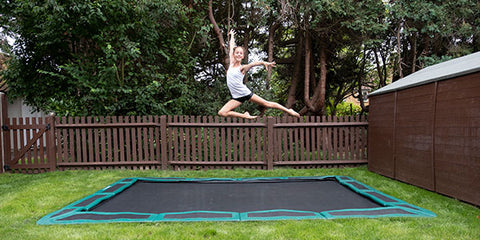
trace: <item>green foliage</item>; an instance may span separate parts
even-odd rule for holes
[[[446,61],[450,60],[453,58],[450,56],[445,56],[439,57],[435,55],[431,55],[433,56],[421,56],[419,59],[419,61],[421,61],[424,63],[425,67],[433,65]]]
[[[477,1],[469,0],[463,0],[459,1],[392,1],[386,5],[389,13],[390,32],[395,33],[390,40],[401,43],[400,48],[396,42],[396,50],[400,49],[400,56],[402,59],[402,72],[404,76],[429,65],[453,58],[458,57],[480,50],[480,46],[478,42],[480,25],[478,18],[480,10],[480,6]],[[395,69],[397,75],[400,69]]]
[[[192,70],[196,61],[187,47],[191,42],[192,35],[187,31],[190,26],[186,14],[188,10],[178,1],[132,1],[124,0],[118,1],[101,0],[97,1],[51,1],[41,2],[19,1],[14,2],[10,14],[11,31],[17,33],[14,59],[10,62],[8,71],[4,72],[4,78],[8,80],[11,91],[11,97],[23,96],[27,103],[46,111],[54,111],[59,115],[122,115],[145,114],[187,114],[195,109],[193,102],[188,100],[188,95],[195,95],[196,83],[193,79]]]
[[[335,109],[332,109],[332,107],[327,108],[326,115],[345,116],[355,116],[360,114],[362,110],[362,109],[360,106],[342,101],[342,102],[335,106]]]
[[[225,70],[221,63],[225,55],[208,19],[208,0],[160,0],[30,1],[0,1],[0,42],[2,51],[11,53],[8,69],[0,73],[2,78],[8,81],[10,98],[23,97],[26,103],[44,111],[53,111],[60,115],[139,115],[162,114],[215,115],[220,107],[230,98],[225,82]],[[235,1],[213,0],[213,14],[224,35],[233,27],[238,33],[237,44],[251,49],[249,60],[267,60],[269,28],[277,23],[274,40],[274,59],[278,63],[268,84],[264,70],[249,75],[248,84],[259,96],[284,104],[287,100],[296,62],[300,70],[293,108],[300,110],[305,107],[304,96],[305,51],[302,46],[307,31],[312,37],[312,64],[309,96],[313,96],[315,87],[322,74],[320,64],[321,55],[319,49],[326,49],[327,77],[326,96],[327,108],[334,108],[346,95],[365,87],[373,90],[399,78],[432,64],[480,50],[480,5],[474,0],[444,1],[380,1],[376,0],[354,1],[309,0],[305,1],[245,0]],[[245,104],[238,111],[260,112],[255,105]],[[9,49],[5,40],[7,36],[15,39],[15,46]],[[300,62],[294,59],[300,48]],[[282,114],[276,111],[268,111],[269,115]],[[251,57],[253,52],[260,54],[255,59]]]

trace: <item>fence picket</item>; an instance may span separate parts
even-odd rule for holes
[[[112,144],[113,149],[111,154],[113,154],[112,161],[113,162],[118,162],[120,161],[119,152],[119,143],[118,130],[120,129],[114,128],[111,129],[112,133]],[[112,116],[114,117],[111,117],[111,122],[114,123],[118,123],[117,117],[116,116]]]
[[[62,162],[68,162],[68,142],[67,137],[68,139],[68,133],[66,128],[62,129],[61,130],[61,141],[58,141],[60,145],[59,145],[62,152],[61,151],[62,158]],[[64,125],[67,121],[66,117],[62,117],[60,121],[60,123],[64,123]]]
[[[25,145],[25,138],[28,137],[27,142],[29,138],[30,140],[30,131],[28,130],[21,129],[17,130],[14,130],[14,135],[16,139],[14,144],[15,148],[16,151],[14,156],[16,156],[19,154],[21,147]],[[26,153],[25,155],[20,158],[21,162],[24,166],[28,164],[27,160],[27,156],[31,154],[30,153]],[[25,119],[21,118],[18,118],[18,125],[24,125],[23,120]],[[25,120],[25,124],[31,124],[30,122],[30,118],[26,118]],[[15,125],[16,125],[17,118],[13,120]]]
[[[31,166],[35,164],[36,164],[36,156],[38,153],[35,148],[37,145],[38,140],[34,142],[29,151],[26,152],[23,157],[24,163],[27,166]],[[19,131],[19,136],[22,141],[24,142],[19,145],[20,149],[27,144],[28,141],[34,136],[37,131],[33,129],[32,130],[28,129],[24,129]],[[30,124],[34,127],[32,128],[36,128],[38,127],[37,122],[35,117],[31,117],[33,118],[26,118],[26,120],[30,120]],[[18,122],[21,123],[21,121]],[[20,117],[19,120],[21,119]]]
[[[323,144],[321,140],[322,140],[322,131],[324,131],[320,128],[315,128],[315,135],[314,140],[315,138],[315,142],[314,146],[316,155],[315,160],[320,161],[324,160],[323,159],[322,146]],[[317,116],[316,118],[315,116],[315,122],[321,122],[321,117]]]
[[[77,147],[81,145],[81,149],[77,149],[77,153],[78,152],[80,156],[78,159],[80,162],[88,162],[87,149],[87,142],[88,140],[86,138],[85,129],[83,128],[77,131],[78,136],[77,137],[78,140]],[[85,123],[85,117],[79,117],[78,120],[79,123]]]
[[[84,135],[86,139],[86,143],[85,143],[88,147],[88,149],[85,149],[86,153],[83,154],[86,156],[86,161],[83,162],[94,162],[94,148],[93,143],[94,145],[93,134],[93,129],[89,128],[86,131],[86,136]],[[85,123],[92,123],[92,117],[88,117],[84,118],[84,120]]]
[[[46,146],[45,143],[45,139],[44,141],[45,136],[41,136],[38,140],[33,147],[34,151],[32,158],[34,163],[39,165],[46,164],[46,155],[44,147]],[[42,118],[38,118],[37,120],[38,124],[37,127],[44,124],[44,119]],[[40,131],[40,129],[35,130],[38,131]]]
[[[305,129],[306,135],[306,137],[303,144],[306,145],[306,161],[314,161],[314,148],[313,144],[315,143],[312,139],[314,135],[314,128],[307,128]],[[307,123],[311,123],[315,121],[313,119],[314,117],[315,116],[311,116],[307,117]]]
[[[13,129],[12,132],[13,152],[13,156],[17,156],[18,154],[19,149],[18,144],[19,146],[18,139],[18,131],[17,129]],[[17,125],[17,120],[16,118],[12,118],[11,121],[12,121],[11,125]],[[7,159],[10,160],[12,159]],[[21,141],[23,141],[22,139]]]
[[[177,142],[178,134],[179,136],[178,130],[177,128],[173,128],[171,131],[171,136],[172,144],[169,149],[169,151],[172,151],[173,153],[170,158],[169,161],[174,161],[179,160],[178,156],[179,156],[178,150],[179,152],[179,147]],[[177,117],[175,115],[174,117],[170,116],[169,117],[169,122],[178,121]]]
[[[304,139],[306,139],[307,135],[306,136],[306,131],[303,127],[302,129],[299,129],[299,139],[298,139],[300,147],[299,157],[299,161],[306,161],[308,160],[305,153],[307,153],[305,144]],[[307,120],[308,122],[308,117]]]
[[[343,128],[338,128],[339,140],[339,154],[338,159],[343,160],[345,159],[345,143],[346,139],[345,134],[345,129]],[[345,122],[345,121],[344,117],[339,117],[339,122]]]
[[[183,161],[191,161],[191,158],[186,157],[189,156],[191,156],[192,151],[191,148],[191,144],[190,140],[191,138],[191,134],[192,128],[182,128],[183,133],[184,131],[184,135],[183,139],[185,143],[181,145],[184,146],[183,159]],[[183,123],[188,123],[190,122],[190,118],[189,116],[185,116]]]
[[[158,134],[156,135],[154,135],[154,128],[149,127],[148,129],[149,135],[148,139],[149,145],[149,161],[154,162],[158,162],[156,158],[155,157],[156,150],[154,146],[155,140],[156,139],[157,139]],[[156,122],[153,117],[154,116],[149,116],[148,118],[148,122],[152,123]],[[155,128],[155,129],[159,130],[158,129],[158,128]]]
[[[201,135],[202,133],[201,139],[202,137],[202,148],[200,148],[204,151],[200,153],[204,155],[203,156],[201,160],[203,162],[207,161],[208,157],[208,152],[212,150],[211,149],[209,150],[207,143],[208,142],[207,135],[207,128],[202,128]],[[202,117],[202,122],[205,123],[207,122],[207,117],[205,116]]]

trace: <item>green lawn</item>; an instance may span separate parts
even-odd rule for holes
[[[358,168],[297,170],[293,169],[279,169],[271,171],[238,169],[234,170],[190,171],[143,171],[121,170],[99,171],[69,171],[30,175],[18,174],[0,174],[0,239],[172,239],[342,239],[480,239],[480,209],[477,207],[369,172],[364,166]],[[93,193],[122,178],[129,177],[216,177],[221,178],[295,176],[322,176],[324,175],[343,175],[350,176],[378,190],[407,202],[432,211],[438,215],[434,218],[393,218],[281,221],[229,222],[179,222],[141,223],[118,223],[38,226],[35,222],[45,215]]]

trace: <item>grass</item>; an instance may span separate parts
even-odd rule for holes
[[[21,174],[0,174],[0,239],[170,239],[340,239],[480,239],[480,209],[468,204],[369,172],[364,166],[357,168],[329,169],[307,169],[303,170],[287,169],[279,169],[271,171],[238,169],[234,170],[186,171],[144,171],[122,170],[94,171],[65,171],[31,175]],[[35,222],[45,215],[59,209],[96,191],[122,178],[129,177],[254,177],[295,176],[322,176],[324,175],[343,175],[350,176],[380,191],[415,205],[431,210],[438,215],[434,218],[395,218],[277,221],[225,222],[185,222],[135,223],[118,223],[39,226]]]

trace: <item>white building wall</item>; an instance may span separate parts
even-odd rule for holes
[[[9,103],[8,106],[8,112],[9,118],[26,117],[45,117],[46,115],[45,113],[39,112],[34,112],[32,107],[28,106],[24,104],[22,99],[15,99],[13,103]]]

